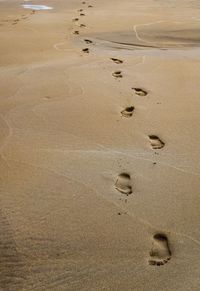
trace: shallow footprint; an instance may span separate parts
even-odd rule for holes
[[[111,60],[117,64],[119,64],[123,63],[123,61],[119,59],[115,58],[111,58]]]
[[[132,116],[135,108],[132,106],[128,107],[125,108],[125,109],[121,111],[122,116],[128,118]]]
[[[129,174],[125,173],[121,173],[117,178],[116,182],[115,183],[115,188],[120,192],[123,194],[127,195],[127,196],[131,194],[132,194],[131,178]]]
[[[160,266],[166,264],[171,258],[171,253],[167,236],[166,235],[161,233],[158,233],[153,236],[152,250],[151,248],[150,254],[149,265]]]
[[[112,75],[116,78],[122,78],[123,76],[122,77],[122,72],[120,71],[115,71]]]
[[[150,142],[153,149],[162,149],[165,145],[165,144],[158,136],[154,135],[149,135]]]
[[[73,33],[77,35],[79,34],[79,31],[74,31]]]
[[[134,93],[140,96],[146,96],[148,94],[147,91],[143,90],[145,89],[137,88],[131,88],[136,92]]]

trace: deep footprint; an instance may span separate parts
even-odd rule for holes
[[[85,53],[89,53],[89,48],[85,48],[81,50],[84,52]]]
[[[153,149],[162,149],[165,145],[165,144],[158,136],[154,135],[149,135],[150,143]]]
[[[129,174],[125,173],[121,173],[117,178],[116,183],[115,181],[115,186],[116,190],[117,190],[123,194],[127,195],[127,196],[131,194],[132,194],[131,178]]]
[[[161,233],[158,233],[153,236],[152,250],[151,248],[150,254],[149,265],[157,266],[161,266],[167,263],[171,258],[171,251],[169,245],[168,239],[166,235]]]
[[[94,43],[92,41],[88,39],[84,39],[85,43],[89,44]]]
[[[149,93],[143,89],[139,88],[132,88],[135,92],[136,95],[143,96],[145,96]]]
[[[121,111],[122,116],[128,118],[130,118],[133,114],[135,108],[132,106],[128,107],[125,108],[125,109]]]
[[[115,58],[111,58],[111,60],[117,64],[119,64],[123,63],[123,61],[119,59]]]
[[[122,77],[122,72],[120,71],[115,71],[112,75],[114,76],[112,77],[118,78],[122,78],[123,76]]]

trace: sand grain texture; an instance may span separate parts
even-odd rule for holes
[[[199,231],[200,211],[200,168],[199,161],[200,93],[199,1],[123,0],[54,1],[50,0],[38,1],[0,0],[0,165],[0,290],[73,290],[80,291],[99,290],[152,291],[156,290],[171,291],[198,291],[200,284],[200,236]],[[30,4],[51,6],[52,10],[38,10],[24,9],[21,4]]]

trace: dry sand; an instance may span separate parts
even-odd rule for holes
[[[38,1],[0,0],[0,143],[1,151],[0,174],[0,290],[106,290],[123,291],[136,290],[197,291],[200,287],[200,232],[199,228],[200,214],[200,147],[200,113],[200,60],[200,6],[199,1],[179,0],[122,0],[76,0]],[[54,9],[35,11],[23,8],[22,4],[40,4],[50,6]]]

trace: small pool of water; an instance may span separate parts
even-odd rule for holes
[[[21,5],[26,9],[39,10],[49,10],[54,9],[52,7],[44,5],[38,5],[26,4]]]

